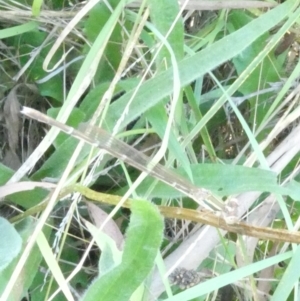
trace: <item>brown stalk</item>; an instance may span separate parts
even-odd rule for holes
[[[300,232],[296,231],[290,231],[283,229],[275,229],[268,227],[261,227],[255,226],[242,222],[238,222],[234,224],[228,224],[222,217],[215,213],[207,210],[194,210],[185,208],[164,206],[157,206],[161,214],[166,218],[170,218],[187,220],[208,225],[225,230],[229,232],[255,237],[265,240],[270,240],[279,242],[300,243]],[[75,184],[64,189],[60,195],[60,199],[73,192],[78,192],[87,198],[98,203],[104,203],[112,205],[117,205],[121,199],[121,196],[107,194],[94,191],[79,184]],[[14,223],[28,216],[33,215],[44,210],[50,197],[48,197],[45,201],[21,214],[10,219],[10,222]],[[122,206],[130,209],[132,202],[137,200],[128,199]]]
[[[198,223],[202,223],[234,233],[255,237],[266,240],[278,241],[279,242],[300,243],[300,233],[297,231],[290,231],[283,229],[275,229],[268,227],[261,227],[255,226],[242,222],[238,222],[234,224],[228,224],[224,219],[213,212],[206,210],[201,210],[201,211],[177,207],[161,206],[157,206],[159,210],[164,217],[188,220]],[[79,192],[86,197],[94,201],[108,203],[112,205],[117,205],[121,198],[120,196],[115,196],[97,192],[77,184],[73,187],[75,191]],[[130,209],[132,200],[127,200],[123,206]]]

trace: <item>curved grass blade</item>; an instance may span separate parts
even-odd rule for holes
[[[82,299],[84,301],[100,301],[104,300],[127,301],[134,292],[145,279],[150,272],[154,265],[154,261],[162,241],[163,220],[156,207],[145,201],[133,201],[131,209],[132,213],[128,230],[126,235],[127,237],[122,258],[122,263],[118,266],[93,282]]]

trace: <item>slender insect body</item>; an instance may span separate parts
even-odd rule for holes
[[[27,116],[38,120],[42,122],[58,128],[66,133],[95,147],[101,148],[105,150],[113,156],[138,169],[149,174],[155,178],[178,190],[194,200],[199,204],[204,207],[211,210],[216,209],[223,209],[223,203],[216,198],[207,190],[196,186],[183,177],[172,170],[160,164],[152,164],[151,159],[131,146],[116,138],[112,135],[102,129],[93,126],[83,129],[84,132],[77,130],[35,110],[27,107],[23,107],[22,113]]]

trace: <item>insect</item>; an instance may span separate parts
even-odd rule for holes
[[[78,130],[62,123],[36,110],[24,106],[20,112],[29,117],[58,128],[64,132],[95,147],[103,149],[113,156],[144,172],[146,172],[152,176],[190,197],[203,207],[212,211],[218,210],[223,211],[225,206],[222,201],[221,201],[208,190],[196,186],[172,170],[160,164],[152,164],[151,159],[131,146],[116,138],[105,130],[94,126],[90,126],[84,131]]]
[[[201,274],[194,270],[188,270],[184,268],[180,267],[181,268],[176,268],[172,274],[170,274],[169,279],[171,284],[174,285],[178,286],[181,290],[184,290],[194,286],[200,283],[202,279],[203,278]]]

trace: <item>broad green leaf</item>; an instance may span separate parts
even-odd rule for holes
[[[57,149],[49,158],[37,172],[32,175],[31,180],[40,180],[46,177],[55,179],[59,178],[65,169],[78,143],[77,139],[72,137],[68,137],[61,145],[59,145]],[[80,155],[77,159],[77,163],[81,162],[88,154],[90,150],[90,145],[85,145],[82,150]]]
[[[20,252],[22,244],[22,240],[20,236],[13,226],[6,219],[2,217],[0,217],[0,231],[1,235],[0,252],[0,272],[4,270],[12,261],[18,254]]]
[[[47,33],[46,32],[35,29],[13,38],[8,39],[7,44],[15,47],[18,49],[19,55],[19,59],[22,67],[26,65],[31,60],[32,60],[33,50],[39,49],[44,42],[47,37]],[[35,57],[34,55],[34,60],[30,63],[28,68],[26,68],[25,74],[28,78],[28,80],[34,82],[43,79],[49,75],[43,68],[42,66],[46,55],[49,51],[51,47],[51,44],[47,43]],[[61,102],[63,101],[63,76],[62,72],[58,73],[58,74],[46,81],[37,85],[40,92],[42,96],[49,96],[58,101]],[[61,49],[55,54],[54,58],[55,64],[62,57],[63,53]],[[68,56],[68,59],[71,59],[73,54]]]
[[[42,256],[37,246],[34,246],[21,272],[15,285],[15,288],[12,292],[10,296],[9,301],[17,301],[22,299],[27,294],[30,287],[35,276],[38,271]],[[16,224],[16,229],[21,237],[22,239],[22,251],[26,247],[27,242],[34,229],[36,221],[32,218],[26,218],[26,219]],[[11,263],[5,270],[0,273],[0,296],[5,288],[6,284],[9,280],[22,253],[21,251],[18,257],[14,259]],[[51,227],[45,227],[43,231],[48,238],[51,231]],[[51,224],[51,219],[47,222]]]
[[[283,186],[279,185],[276,173],[266,170],[256,168],[252,168],[236,165],[208,164],[199,164],[190,166],[193,173],[195,185],[211,190],[214,193],[222,197],[241,193],[251,191],[268,192],[291,196],[293,199],[300,200],[300,184],[294,181],[290,184]],[[169,198],[173,198],[182,196],[182,193],[161,182],[157,184],[155,191],[151,193],[150,197]],[[145,192],[151,182],[151,178],[147,178],[140,186],[137,190],[138,194],[142,196]],[[183,171],[179,169],[177,173],[183,175]]]
[[[60,103],[64,101],[63,94],[63,87],[62,82],[63,84],[63,78],[62,73],[60,73],[55,76],[46,81],[46,82],[38,84],[38,88],[40,92],[41,95],[45,97],[50,97],[54,99]],[[40,72],[34,71],[33,74],[37,74]],[[44,60],[44,59],[40,60],[41,64]],[[40,78],[44,78],[41,73]]]
[[[95,280],[88,289],[82,300],[87,301],[101,300],[128,301],[130,297],[139,286],[143,282],[150,272],[154,265],[154,261],[162,241],[163,221],[155,206],[145,201],[133,201],[131,209],[132,213],[128,230],[126,234],[126,240],[122,258],[122,263],[111,271]]]
[[[108,89],[110,84],[108,81],[104,83],[98,85],[89,92],[80,105],[80,109],[86,114],[86,118],[85,121],[86,121],[90,120],[95,112],[95,111],[99,105],[99,103],[107,89]],[[139,81],[137,78],[131,78],[119,82],[116,86],[115,90],[114,91],[114,95],[119,96],[121,97],[122,93],[128,92],[138,85]],[[116,100],[111,100],[114,101]]]

